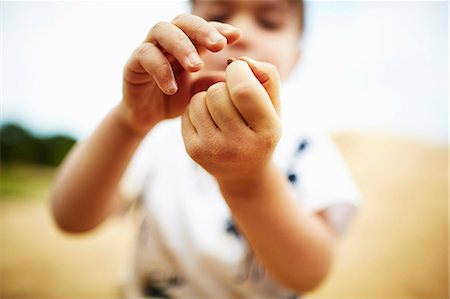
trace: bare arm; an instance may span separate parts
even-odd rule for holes
[[[328,272],[331,264],[334,238],[332,232],[318,216],[306,213],[295,199],[284,175],[272,163],[272,153],[281,135],[281,127],[279,116],[278,74],[274,66],[242,57],[228,66],[226,72],[226,82],[213,84],[206,92],[196,94],[192,99],[182,118],[183,135],[186,148],[191,157],[215,177],[239,227],[249,242],[258,260],[278,282],[298,292],[310,290],[319,284]]]
[[[265,172],[249,181],[234,181],[222,182],[220,185],[222,193],[233,214],[235,220],[239,228],[250,244],[258,261],[263,265],[272,276],[282,284],[298,292],[308,291],[317,286],[324,278],[328,272],[332,261],[335,236],[332,232],[318,216],[310,214],[303,210],[294,196],[284,175],[272,165]]]
[[[87,231],[95,227],[110,214],[119,203],[118,185],[125,170],[130,160],[144,135],[138,135],[125,125],[120,119],[119,114],[123,107],[118,106],[108,115],[90,137],[83,142],[76,145],[64,162],[60,169],[55,181],[51,197],[53,214],[57,223],[63,230],[71,232],[82,232]]]

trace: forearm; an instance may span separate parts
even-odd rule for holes
[[[250,181],[230,182],[219,182],[223,194],[240,229],[250,244],[257,259],[274,278],[284,285],[296,291],[301,292],[312,289],[322,281],[329,269],[332,259],[332,238],[328,231],[318,218],[305,212],[293,195],[286,179],[276,167],[271,165],[262,175]]]
[[[51,196],[53,214],[58,225],[66,231],[77,232],[86,231],[95,227],[110,214],[117,202],[118,186],[130,160],[144,136],[134,134],[120,119],[121,105],[112,110],[88,139],[76,145],[62,165],[55,180]]]

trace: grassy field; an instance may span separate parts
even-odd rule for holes
[[[25,164],[14,164],[12,165],[2,165],[0,173],[0,197],[2,201],[21,200],[26,199],[43,200],[46,196],[55,172],[54,168],[49,167]]]

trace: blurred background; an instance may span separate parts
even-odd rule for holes
[[[366,201],[350,232],[341,244],[337,264],[329,280],[312,297],[342,296],[392,298],[448,298],[448,98],[449,94],[448,31],[449,9],[447,1],[306,1],[306,26],[301,64],[289,81],[284,83],[284,96],[290,99],[288,112],[295,111],[305,124],[329,133],[346,158]],[[134,48],[141,42],[152,25],[161,20],[167,21],[190,8],[187,1],[99,1],[1,2],[1,95],[0,274],[0,298],[21,298],[120,297],[119,287],[131,258],[136,225],[130,214],[110,220],[92,233],[81,236],[64,236],[55,227],[49,215],[47,197],[56,168],[76,141],[87,137],[110,109],[120,101],[122,68]]]

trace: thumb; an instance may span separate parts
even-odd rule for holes
[[[279,86],[280,79],[278,71],[275,66],[269,63],[265,62],[257,61],[245,56],[241,56],[243,57],[239,57],[239,60],[245,61],[249,66],[255,76],[262,85],[268,94],[275,109],[278,115],[280,114]]]

